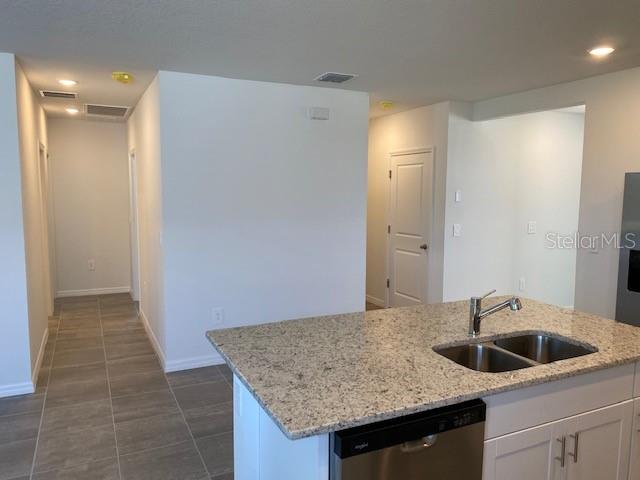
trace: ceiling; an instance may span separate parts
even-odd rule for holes
[[[96,87],[96,103],[107,103],[107,96],[117,103],[134,103],[154,71],[159,69],[308,85],[318,84],[313,79],[325,70],[359,74],[357,78],[338,87],[371,92],[373,116],[449,99],[473,101],[581,78],[640,65],[640,1],[632,0],[417,0],[139,0],[23,0],[3,3],[0,19],[0,50],[18,54],[36,88],[63,74],[75,75],[90,96]],[[115,89],[125,92],[105,75],[115,68],[137,71],[140,80],[120,98]],[[610,58],[598,61],[585,54],[588,48],[608,42],[618,48]],[[393,100],[395,108],[383,112],[377,104],[381,100]]]
[[[69,107],[76,107],[81,113],[76,116],[80,118],[85,117],[84,108],[85,103],[105,105],[133,107],[155,75],[155,71],[134,68],[126,70],[134,75],[134,82],[127,85],[113,81],[111,77],[112,71],[118,71],[122,69],[122,65],[116,62],[99,65],[92,65],[86,62],[71,62],[58,59],[38,59],[31,57],[19,56],[19,61],[34,89],[38,91],[47,90],[73,92],[78,93],[78,101],[50,98],[40,98],[41,103],[48,116],[55,117],[69,117],[65,109]],[[72,79],[78,82],[77,86],[69,87],[62,86],[58,83],[58,79]]]

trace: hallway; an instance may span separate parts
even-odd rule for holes
[[[232,390],[232,375],[226,366],[213,366],[168,374],[164,374],[137,314],[136,307],[127,293],[101,296],[64,298],[57,301],[55,315],[49,321],[49,336],[35,394],[0,399],[0,480],[163,480],[229,480],[233,479]]]

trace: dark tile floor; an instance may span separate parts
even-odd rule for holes
[[[56,315],[49,320],[49,338],[35,394],[0,399],[0,480],[209,480],[233,480],[232,401],[231,372],[224,366],[207,367],[164,375],[129,295],[118,295],[63,299],[56,303]]]

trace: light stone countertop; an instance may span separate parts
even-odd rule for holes
[[[525,333],[543,332],[565,336],[579,343],[587,343],[598,348],[598,352],[584,356],[504,373],[482,373],[465,368],[433,352],[432,347],[468,342],[468,301],[381,310],[311,318],[207,332],[207,336],[229,366],[288,437],[294,439],[320,434],[431,409],[471,399],[636,361],[640,358],[640,328],[622,324],[596,316],[564,309],[522,298],[523,309],[518,312],[503,311],[486,317],[482,322],[480,341],[520,332]],[[508,297],[495,297],[484,302],[485,308]]]

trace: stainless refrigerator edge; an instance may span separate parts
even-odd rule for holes
[[[621,231],[619,257],[618,285],[615,320],[625,323],[640,326],[640,173],[625,173],[625,182]]]

